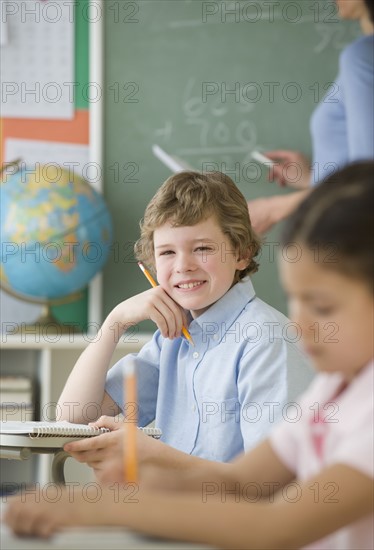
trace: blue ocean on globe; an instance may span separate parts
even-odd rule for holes
[[[49,166],[38,165],[33,168],[21,165],[15,173],[3,172],[0,189],[1,211],[1,252],[0,279],[2,288],[22,297],[41,301],[59,299],[79,291],[102,269],[108,258],[112,241],[112,223],[110,214],[102,196],[83,179],[76,174],[56,166],[54,170]]]

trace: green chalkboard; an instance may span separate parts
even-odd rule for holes
[[[75,100],[75,105],[77,109],[89,109],[88,96],[86,86],[89,82],[89,4],[89,0],[76,0],[75,7],[75,79],[78,84]]]
[[[87,96],[86,87],[89,82],[89,14],[88,10],[89,4],[89,0],[76,0],[74,13],[75,33],[75,79],[76,85],[75,106],[76,109],[88,109],[89,105]],[[78,296],[78,298],[66,304],[52,307],[52,313],[61,324],[68,324],[73,321],[78,324],[79,330],[84,330],[87,328],[88,316],[88,288],[84,288]]]
[[[230,174],[248,199],[281,191],[267,181],[266,170],[251,163],[250,152],[256,148],[294,148],[310,154],[309,118],[337,73],[339,51],[359,35],[356,23],[342,23],[338,19],[334,1],[299,0],[215,2],[154,0],[128,1],[105,1],[105,69],[106,73],[105,136],[105,195],[114,218],[115,242],[111,258],[105,270],[104,303],[106,313],[119,301],[148,287],[147,283],[139,271],[132,254],[132,246],[138,235],[138,223],[149,200],[170,172],[152,153],[152,144],[156,143],[169,153],[181,157],[198,170],[209,164]],[[278,228],[270,233],[262,254],[260,273],[253,278],[259,296],[283,312],[287,308],[279,283],[274,252],[277,248]]]

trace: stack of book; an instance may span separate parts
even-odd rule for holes
[[[0,421],[29,421],[33,419],[33,387],[31,378],[24,376],[0,376]]]

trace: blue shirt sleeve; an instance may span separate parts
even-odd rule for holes
[[[124,411],[124,391],[123,372],[126,362],[135,358],[137,377],[138,407],[138,425],[144,427],[155,419],[159,379],[160,349],[160,333],[157,331],[150,342],[145,345],[138,354],[128,354],[119,361],[109,370],[106,381],[105,390],[119,406],[122,412]]]
[[[347,46],[340,56],[340,71],[346,115],[347,137],[349,158],[348,162],[365,159],[372,159],[374,155],[374,35],[364,37]]]
[[[341,53],[339,63],[339,75],[326,95],[316,108],[311,118],[311,130],[313,145],[313,159],[311,185],[315,185],[337,170],[354,161],[374,159],[374,35],[362,37],[346,47]]]

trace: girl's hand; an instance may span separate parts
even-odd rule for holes
[[[119,323],[124,329],[130,324],[136,324],[142,320],[151,319],[158,327],[163,337],[172,339],[180,337],[182,333],[182,327],[188,324],[187,318],[184,311],[165,291],[162,287],[158,286],[128,299],[116,306],[109,316],[111,322]]]
[[[97,500],[97,487],[84,488],[93,494],[82,494],[82,489],[76,486],[66,489],[56,485],[56,489],[60,492],[58,500],[43,499],[43,491],[39,484],[34,491],[9,498],[4,515],[4,521],[15,534],[22,536],[36,536],[47,538],[64,527],[98,525],[103,522],[103,513],[102,499]]]
[[[276,163],[274,166],[270,167],[269,174],[269,181],[276,181],[281,187],[288,186],[297,189],[306,189],[310,186],[311,172],[309,159],[301,153],[296,151],[282,150],[274,150],[265,153],[267,157]]]

